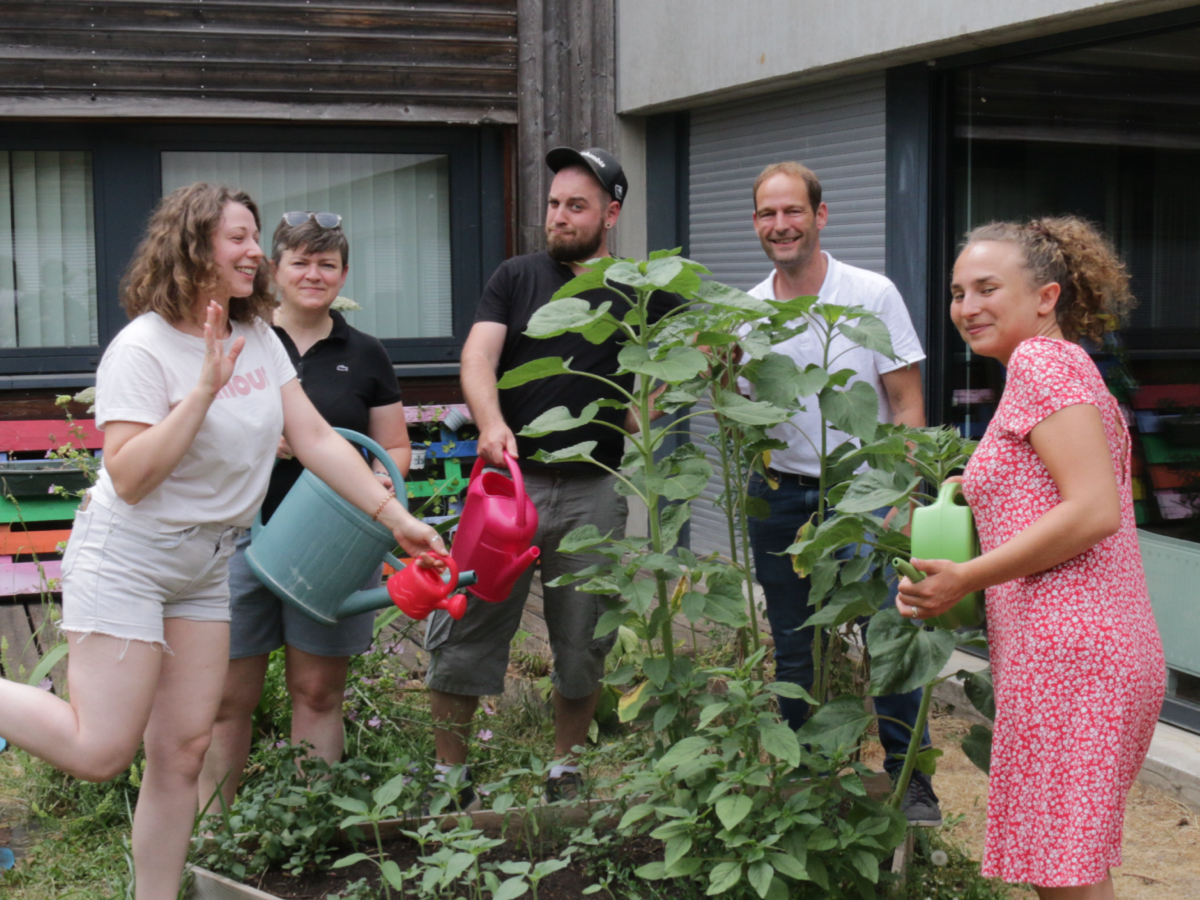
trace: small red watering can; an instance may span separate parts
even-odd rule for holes
[[[459,568],[456,562],[449,556],[433,553],[432,555],[444,561],[449,569],[450,577],[448,584],[435,569],[420,566],[415,562],[395,572],[387,581],[387,591],[395,605],[412,620],[424,620],[434,609],[444,609],[455,620],[462,619],[467,607],[467,597],[462,594],[449,595],[457,588]]]
[[[452,548],[452,555],[461,570],[474,569],[478,581],[468,589],[482,600],[494,603],[505,600],[519,577],[539,555],[538,547],[530,546],[538,526],[538,512],[526,494],[522,474],[514,459],[505,452],[505,459],[511,478],[494,471],[483,472],[484,460],[480,456],[473,467],[460,521]]]

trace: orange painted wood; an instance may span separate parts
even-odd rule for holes
[[[36,553],[57,553],[57,544],[68,539],[71,533],[70,529],[63,530],[49,530],[28,532],[21,530],[13,530],[0,532],[0,555],[12,555]]]

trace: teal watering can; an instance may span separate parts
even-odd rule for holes
[[[911,556],[921,560],[944,559],[961,563],[979,556],[980,547],[972,513],[962,492],[962,485],[958,482],[946,482],[941,485],[936,502],[913,511],[911,530]],[[942,615],[925,620],[929,624],[942,628],[976,627],[982,623],[984,616],[984,595],[977,591],[965,596],[953,607]],[[897,570],[915,583],[927,577],[904,560],[898,559],[893,562]]]
[[[390,552],[396,545],[392,532],[333,491],[307,468],[264,526],[256,522],[245,558],[252,571],[274,594],[316,620],[329,625],[359,613],[381,609],[395,602],[404,612],[414,609],[401,585],[414,579],[393,577],[395,591],[386,587],[348,592],[365,581],[384,560],[401,572],[407,567]],[[433,608],[446,608],[454,618],[462,618],[466,598],[450,596],[455,590],[475,582],[474,572],[459,572],[456,579],[447,571],[440,598],[430,599],[426,588],[422,602],[415,608],[422,619]],[[398,501],[406,504],[403,478],[384,448],[369,438],[350,429],[334,429],[348,440],[365,448],[386,467],[395,487]],[[436,573],[416,567],[412,575],[425,572],[437,579]]]

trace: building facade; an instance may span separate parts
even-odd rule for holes
[[[1167,719],[1200,729],[1200,610],[1195,586],[1200,567],[1200,174],[1200,4],[1174,2],[1047,0],[996,5],[976,0],[930,0],[901,4],[854,0],[724,4],[710,0],[666,0],[652,4],[617,0],[617,112],[627,128],[644,135],[644,173],[651,194],[641,250],[678,245],[722,280],[746,290],[770,271],[751,225],[751,183],[764,164],[797,158],[819,173],[831,214],[822,244],[840,259],[888,275],[901,290],[929,356],[923,368],[930,421],[981,435],[1003,386],[1004,370],[992,361],[971,357],[948,321],[948,275],[959,239],[972,227],[992,220],[1074,212],[1101,225],[1128,263],[1139,304],[1117,344],[1096,354],[1113,391],[1123,403],[1135,438],[1135,490],[1143,553],[1171,670]],[[701,507],[693,515],[690,544],[695,551],[723,550],[723,527]]]

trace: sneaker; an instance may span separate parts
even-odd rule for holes
[[[548,777],[546,782],[545,797],[547,803],[554,803],[562,801],[576,802],[583,797],[583,778],[578,772],[567,772],[556,778]]]
[[[911,826],[936,827],[943,825],[943,818],[937,797],[933,790],[930,776],[914,770],[900,808]]]

